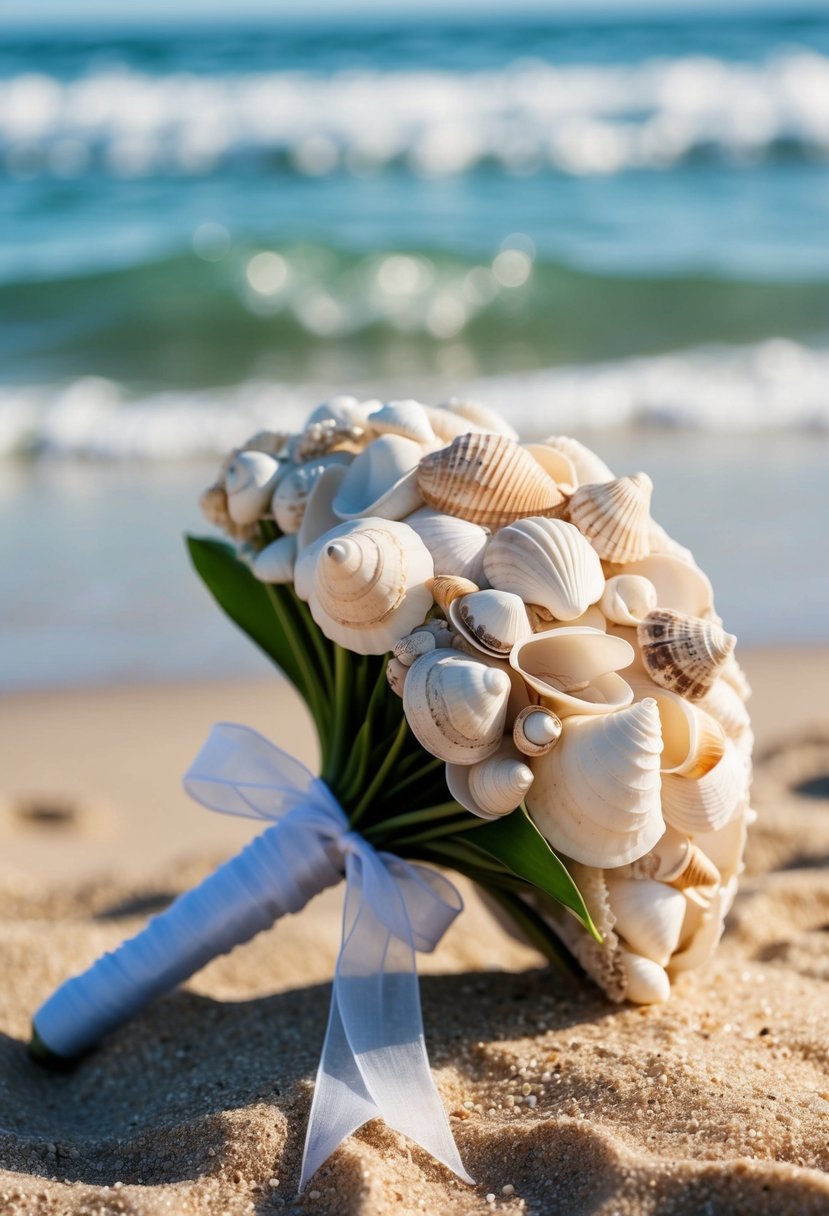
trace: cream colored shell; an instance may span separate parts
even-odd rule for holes
[[[607,714],[630,704],[633,699],[633,690],[617,672],[630,664],[633,658],[633,649],[625,640],[589,628],[567,627],[536,634],[514,646],[510,654],[510,664],[522,677],[560,717]]]
[[[424,748],[433,755],[451,763],[470,765],[493,754],[501,745],[511,687],[510,680],[506,672],[468,658],[454,650],[437,649],[419,658],[409,669],[404,688],[403,705],[409,726]]]
[[[562,720],[551,710],[543,706],[530,704],[522,710],[515,719],[513,726],[513,740],[516,747],[521,753],[530,756],[543,755],[554,747],[560,738],[562,731]]]
[[[687,904],[681,892],[662,882],[650,879],[616,878],[611,871],[605,877],[610,905],[615,917],[615,931],[632,951],[664,967],[679,945]]]
[[[506,658],[515,644],[531,635],[531,627],[523,601],[517,595],[494,589],[484,589],[453,600],[449,606],[449,618],[453,626],[475,646],[487,653]]]
[[[343,521],[371,515],[393,520],[401,520],[423,504],[417,488],[417,467],[423,453],[421,445],[413,440],[397,434],[384,434],[371,443],[354,460],[333,501],[333,510]]]
[[[565,435],[550,435],[543,441],[544,445],[555,449],[566,456],[575,470],[578,485],[610,481],[614,479],[614,474],[599,456],[580,441]]]
[[[484,528],[460,518],[427,508],[422,508],[407,516],[405,522],[417,532],[432,555],[436,575],[453,575],[469,579],[480,587],[484,585],[483,558],[489,534]]]
[[[599,604],[600,609],[607,620],[619,625],[636,626],[653,610],[657,607],[657,593],[653,583],[640,575],[622,574],[608,579]]]
[[[347,453],[340,452],[330,454],[302,464],[289,467],[281,473],[271,500],[271,510],[276,523],[283,533],[290,534],[299,532],[310,496],[316,483],[328,467],[340,465],[345,466],[351,462],[352,456]]]
[[[582,615],[588,607],[600,599],[604,589],[604,577],[599,559],[590,545],[573,525],[556,519],[529,516],[501,529],[489,541],[484,556],[484,570],[492,586],[518,595],[526,602],[546,609],[559,621],[569,621]]]
[[[254,557],[251,568],[254,575],[261,582],[272,584],[286,584],[293,581],[297,550],[297,536],[292,534],[280,537],[266,546]]]
[[[496,819],[512,812],[520,805],[533,781],[533,772],[514,750],[504,745],[494,755],[472,765],[446,764],[446,780],[451,796],[473,814],[483,819]]]
[[[367,423],[376,434],[397,434],[412,440],[422,445],[427,445],[435,442],[436,437],[425,409],[419,402],[410,399],[389,402],[368,416]]]
[[[645,558],[649,552],[650,512],[652,482],[646,474],[640,473],[611,481],[581,485],[569,499],[568,510],[569,518],[587,538],[602,559],[618,563],[627,563]]]
[[[280,474],[280,464],[273,456],[257,451],[242,451],[236,453],[225,466],[223,476],[227,499],[227,509],[232,522],[241,526],[253,524],[267,512],[274,487]]]
[[[642,560],[621,565],[610,563],[604,569],[609,581],[616,575],[636,576],[645,578],[653,584],[656,592],[656,608],[671,609],[692,616],[703,616],[713,607],[713,590],[707,576],[696,566],[672,554],[652,554]]]

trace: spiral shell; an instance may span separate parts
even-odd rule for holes
[[[657,607],[657,592],[651,581],[639,575],[623,574],[608,579],[599,604],[601,611],[608,620],[618,625],[636,626],[653,610]]]
[[[653,682],[692,700],[700,699],[708,692],[735,645],[737,639],[712,622],[687,616],[671,610],[658,610],[649,614],[638,626],[637,635],[643,661]]]
[[[748,782],[744,765],[733,744],[728,744],[718,762],[699,777],[690,777],[664,773],[662,788],[662,809],[665,821],[678,830],[692,836],[724,827],[740,813]]]
[[[384,434],[371,443],[354,459],[333,501],[333,510],[343,521],[371,515],[399,521],[423,504],[417,488],[417,467],[423,453],[421,445],[410,439],[397,434]]]
[[[436,437],[425,409],[419,402],[410,399],[389,402],[368,415],[367,423],[377,435],[388,434],[396,434],[414,441],[419,444],[432,444]]]
[[[490,528],[498,528],[516,519],[530,515],[545,515],[563,501],[562,496],[555,484],[520,445],[502,435],[487,433],[471,433],[457,438],[449,446],[423,457],[417,472],[417,485],[424,502],[435,509]]]
[[[271,584],[286,584],[292,582],[297,554],[297,539],[294,534],[283,536],[272,542],[258,553],[251,564],[252,572],[259,581]]]
[[[493,756],[471,765],[446,764],[446,782],[452,797],[473,814],[485,819],[495,819],[512,812],[520,805],[533,781],[533,771],[511,749],[502,746]]]
[[[235,524],[244,526],[255,523],[267,511],[273,491],[280,473],[280,464],[274,457],[258,451],[242,451],[236,453],[226,465],[223,476],[227,499],[227,508],[230,518]]]
[[[604,577],[598,557],[590,545],[573,525],[557,519],[531,517],[522,519],[498,531],[489,541],[484,556],[484,570],[492,586],[518,595],[526,602],[546,608],[558,621],[569,621],[580,616],[601,597],[604,587]]]
[[[674,554],[652,554],[640,561],[620,565],[611,563],[606,568],[605,572],[609,581],[616,575],[643,577],[653,584],[656,592],[656,608],[674,610],[692,616],[704,616],[713,607],[713,590],[707,576],[695,565]]]
[[[618,563],[625,563],[645,558],[649,551],[650,503],[653,486],[649,477],[644,472],[611,481],[581,485],[571,496],[568,506],[569,518],[587,538],[602,559]]]
[[[505,672],[465,657],[454,650],[437,649],[417,659],[408,670],[403,693],[403,707],[409,725],[423,747],[433,755],[453,764],[471,765],[492,755],[501,745],[511,687],[510,680]]]
[[[513,725],[513,740],[517,749],[522,753],[529,756],[543,755],[554,747],[560,738],[562,731],[562,720],[551,710],[543,706],[529,705],[518,714]]]

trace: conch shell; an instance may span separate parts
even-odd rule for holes
[[[642,472],[631,476],[605,482],[582,485],[571,496],[568,505],[569,518],[587,538],[602,559],[618,563],[632,562],[646,557],[649,551],[650,503],[653,486],[649,477]]]
[[[708,692],[735,646],[736,638],[711,621],[686,616],[671,610],[659,610],[651,613],[638,625],[637,634],[643,662],[650,677],[654,682],[691,700],[699,699]]]
[[[595,717],[579,716],[564,719],[561,739],[551,751],[531,761],[535,779],[525,801],[533,821],[554,849],[588,866],[612,869],[635,860],[651,850],[665,830],[660,804],[660,755],[662,747],[660,721],[655,701],[647,700],[616,712]]]
[[[383,654],[423,620],[432,603],[431,593],[426,585],[432,574],[431,557],[419,537],[403,523],[371,517],[342,525],[327,533],[299,557],[295,584],[299,595],[301,587],[310,582],[308,601],[313,618],[329,639],[359,654]]]
[[[485,589],[453,600],[449,606],[449,618],[453,626],[475,646],[487,653],[506,658],[515,644],[531,635],[531,627],[523,601],[517,595],[494,589]]]
[[[453,575],[469,579],[479,586],[483,585],[483,557],[489,535],[485,529],[464,519],[427,508],[422,508],[407,516],[405,522],[417,532],[432,555],[436,575]]]
[[[486,527],[497,528],[528,515],[547,515],[564,500],[555,484],[526,450],[506,436],[489,433],[471,433],[457,438],[448,446],[422,458],[417,473],[417,485],[424,502],[435,509]]]
[[[417,488],[417,466],[423,454],[423,448],[413,440],[397,434],[383,434],[355,458],[333,501],[333,511],[344,521],[371,515],[393,520],[401,520],[423,504]]]
[[[473,814],[485,819],[495,819],[512,812],[520,805],[533,781],[533,773],[526,763],[509,746],[504,746],[492,756],[472,765],[446,764],[446,780],[451,796]]]
[[[279,462],[270,455],[257,451],[242,451],[236,453],[225,467],[223,477],[227,498],[227,509],[232,522],[241,526],[253,524],[266,512],[281,469]]]
[[[510,654],[510,664],[559,716],[606,714],[629,705],[633,698],[633,690],[617,672],[629,665],[634,656],[633,648],[623,639],[585,627],[564,627],[533,635],[514,646]]]
[[[403,693],[403,708],[411,729],[424,748],[433,755],[453,764],[471,765],[492,755],[501,745],[511,687],[509,676],[503,671],[468,658],[453,650],[439,648],[417,659],[408,670]]]
[[[518,594],[525,602],[545,608],[559,621],[569,621],[580,616],[601,597],[604,587],[604,577],[598,556],[587,541],[573,525],[558,519],[531,517],[521,519],[497,532],[489,541],[484,556],[484,569],[492,586]]]
[[[656,700],[660,715],[664,747],[661,767],[663,774],[671,774],[694,778],[701,777],[718,763],[724,753],[726,745],[726,734],[722,726],[697,703],[688,700],[655,684],[649,679],[638,676],[625,675],[638,700],[651,696]]]

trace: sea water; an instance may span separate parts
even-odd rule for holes
[[[714,579],[726,624],[750,643],[824,641],[829,637],[829,349],[829,18],[787,11],[736,18],[500,19],[165,27],[5,30],[0,43],[0,678],[6,686],[251,671],[257,664],[210,605],[186,565],[179,534],[199,524],[194,501],[217,456],[260,427],[296,427],[313,404],[338,391],[437,400],[461,394],[496,406],[527,435],[575,430],[621,472],[647,468],[656,483],[654,514],[692,548]]]

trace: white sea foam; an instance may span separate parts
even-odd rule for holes
[[[829,354],[776,338],[744,348],[710,348],[582,366],[570,366],[459,383],[444,382],[417,386],[422,398],[433,401],[452,392],[499,408],[522,433],[533,435],[556,431],[603,431],[634,426],[687,428],[702,431],[829,432]],[[221,455],[260,429],[298,429],[313,406],[331,390],[320,384],[288,385],[253,381],[228,390],[170,391],[132,400],[112,382],[90,376],[61,387],[7,387],[0,390],[0,458],[26,454],[47,458],[171,461]],[[413,385],[351,386],[367,395],[411,393]]]
[[[491,158],[510,171],[526,174],[547,166],[572,174],[608,174],[632,167],[664,168],[704,150],[736,163],[762,160],[776,143],[799,145],[803,156],[829,156],[829,57],[795,48],[758,63],[737,63],[699,56],[657,59],[630,65],[554,65],[525,59],[500,69],[462,73],[434,70],[340,72],[329,76],[287,71],[218,76],[178,73],[156,76],[129,70],[101,70],[67,81],[34,72],[0,81],[0,155],[12,173],[52,172],[61,176],[81,175],[93,160],[119,175],[140,176],[159,170],[198,174],[235,155],[280,154],[301,174],[322,175],[341,167],[358,174],[401,159],[417,172],[432,175],[460,172]]]

